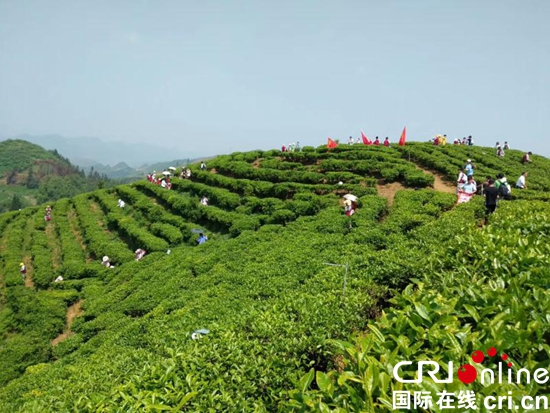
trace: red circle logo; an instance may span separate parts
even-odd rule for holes
[[[477,371],[473,366],[469,364],[466,364],[461,366],[458,370],[458,376],[459,380],[465,384],[469,384],[475,381],[477,377]]]
[[[484,359],[484,354],[480,350],[476,350],[472,355],[472,360],[477,363],[482,363]]]

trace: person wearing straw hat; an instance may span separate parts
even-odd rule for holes
[[[110,260],[108,256],[104,256],[102,259],[101,265],[105,266],[106,268],[110,268],[111,266]]]
[[[20,273],[22,274],[22,279],[25,280],[27,272],[27,270],[25,265],[22,261],[19,265],[20,269]]]
[[[135,252],[135,259],[136,261],[140,261],[146,253],[146,251],[142,249],[137,249]]]

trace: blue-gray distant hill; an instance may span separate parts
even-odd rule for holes
[[[175,158],[187,159],[192,154],[195,158],[197,154],[184,153],[180,149],[159,144],[114,142],[110,142],[94,137],[89,137],[69,138],[59,135],[46,135],[36,136],[25,134],[14,137],[14,139],[21,139],[41,146],[49,150],[57,150],[70,160],[74,164],[84,167],[89,167],[98,163],[104,165],[116,165],[123,162],[131,168],[136,168],[143,165]]]

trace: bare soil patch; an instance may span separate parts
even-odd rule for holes
[[[71,330],[71,327],[74,319],[82,314],[83,312],[81,308],[83,303],[83,299],[71,305],[67,310],[67,323],[64,332],[57,337],[51,341],[51,346],[55,346],[61,342],[68,338],[74,334]]]
[[[421,170],[426,173],[434,177],[434,183],[433,188],[437,191],[455,194],[456,192],[456,186],[453,184],[447,181],[445,176],[438,172],[428,169],[422,167],[418,165],[415,165],[417,169]]]
[[[388,204],[390,207],[393,203],[394,198],[396,193],[401,190],[406,190],[408,189],[399,182],[387,183],[383,183],[383,181],[378,181],[380,182],[376,185],[377,191],[379,196],[386,198],[388,200]]]

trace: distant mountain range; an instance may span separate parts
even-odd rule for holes
[[[49,150],[55,149],[74,164],[79,166],[87,172],[93,167],[95,171],[104,174],[113,179],[120,179],[138,177],[142,177],[147,171],[163,169],[167,166],[179,166],[198,159],[194,153],[194,159],[187,158],[192,154],[185,154],[179,149],[159,146],[146,143],[133,144],[121,142],[107,142],[95,137],[67,138],[60,135],[45,135],[37,136],[22,134],[8,139],[21,139],[41,146]],[[9,138],[0,138],[1,142]],[[176,159],[172,161],[166,161],[166,159]]]
[[[143,143],[108,142],[98,138],[92,137],[68,138],[58,135],[48,135],[36,136],[24,134],[13,137],[12,139],[19,139],[34,143],[50,150],[56,149],[75,164],[82,166],[90,166],[96,163],[100,163],[104,165],[115,165],[122,162],[134,168],[149,163],[157,162],[172,158],[186,158],[188,154],[184,154],[179,148],[162,147],[158,145]]]

